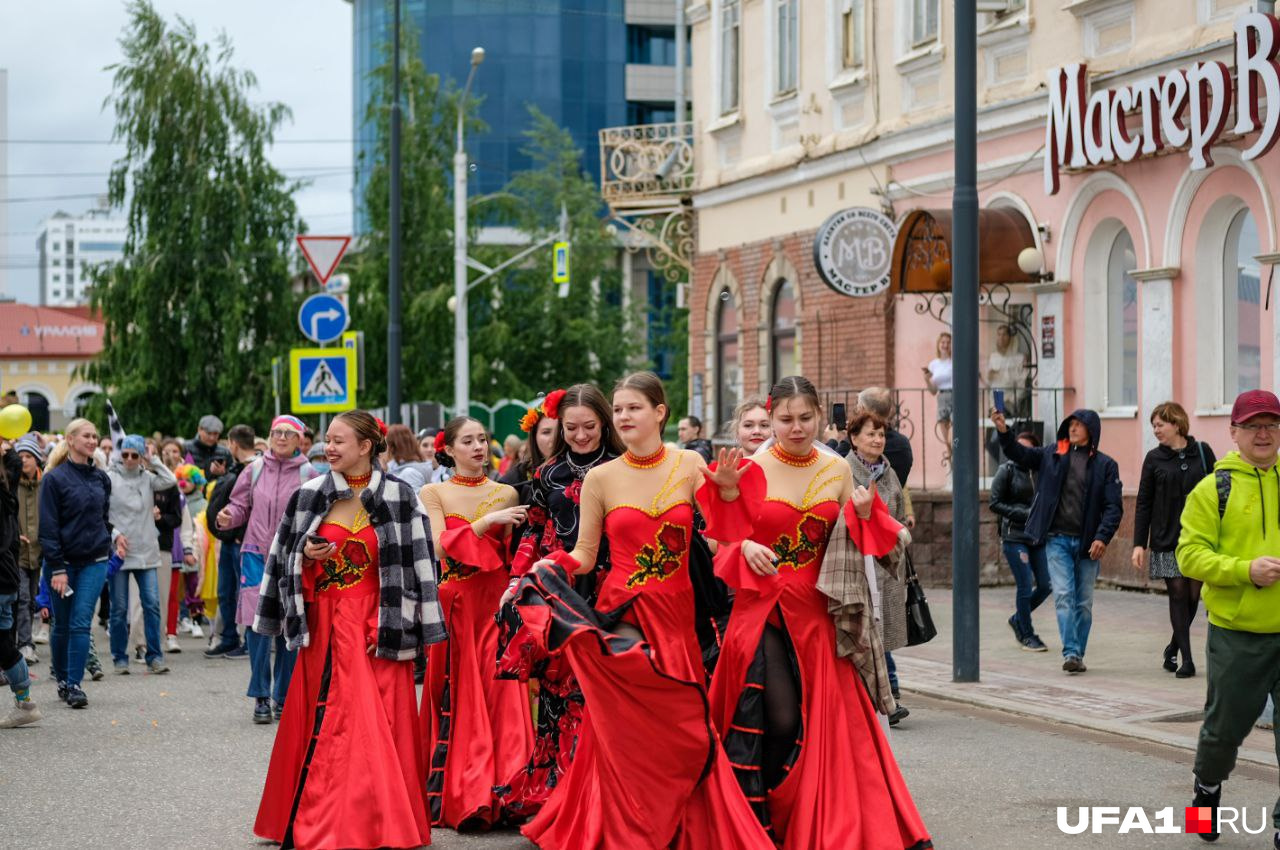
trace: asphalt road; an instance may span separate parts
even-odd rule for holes
[[[203,659],[197,641],[187,638],[184,653],[169,659],[174,672],[161,676],[134,674],[85,683],[90,707],[78,712],[58,704],[44,662],[32,669],[41,677],[33,689],[47,716],[38,726],[0,732],[0,848],[247,848],[268,846],[250,834],[275,728],[251,724],[251,701],[243,696],[248,674],[248,662]],[[1201,843],[1187,835],[1062,834],[1056,827],[1056,806],[1145,806],[1149,812],[1172,805],[1180,825],[1189,798],[1190,754],[918,697],[907,699],[913,714],[891,737],[909,786],[939,848],[1197,847]],[[1273,805],[1278,788],[1275,769],[1250,768],[1227,784],[1225,804],[1252,806],[1256,825],[1258,807]],[[510,849],[529,846],[516,832],[461,836],[446,830],[433,830],[434,847]],[[1218,847],[1271,847],[1269,834],[1252,837],[1224,835]]]

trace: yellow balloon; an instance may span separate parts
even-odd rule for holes
[[[29,432],[32,424],[32,417],[30,412],[25,406],[18,404],[12,404],[0,409],[0,438],[15,440]]]

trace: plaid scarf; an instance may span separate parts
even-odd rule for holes
[[[369,486],[358,496],[374,527],[378,543],[380,591],[376,656],[389,660],[412,660],[429,644],[444,640],[446,635],[437,594],[435,555],[428,521],[415,492],[405,483],[386,475],[375,465]],[[264,570],[254,631],[266,635],[284,635],[289,650],[310,645],[303,594],[303,549],[308,534],[315,534],[334,502],[354,496],[341,473],[331,472],[308,482],[292,495],[271,545]]]

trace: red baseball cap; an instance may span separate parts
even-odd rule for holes
[[[1240,394],[1234,402],[1231,415],[1231,424],[1236,425],[1242,424],[1250,419],[1263,414],[1269,414],[1280,418],[1280,400],[1273,392],[1261,390],[1251,390]]]

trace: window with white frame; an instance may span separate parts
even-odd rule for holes
[[[839,26],[841,54],[841,68],[846,71],[865,67],[866,39],[866,29],[865,0],[841,0]]]
[[[740,51],[741,11],[740,0],[721,0],[720,13],[720,112],[722,115],[738,110],[740,101]]]
[[[1261,387],[1261,266],[1255,258],[1260,252],[1260,239],[1256,220],[1247,208],[1236,214],[1228,230],[1224,253],[1223,292],[1224,396],[1229,400],[1242,392]]]
[[[1111,245],[1107,263],[1107,400],[1107,407],[1125,407],[1136,406],[1138,402],[1138,325],[1137,282],[1131,273],[1136,269],[1136,252],[1129,231],[1121,229]]]
[[[915,48],[927,46],[937,41],[939,37],[940,7],[940,0],[909,0],[911,7],[910,47]]]
[[[799,62],[799,0],[775,0],[775,46],[776,66],[774,94],[779,96],[793,92],[798,88]]]

